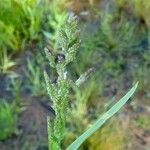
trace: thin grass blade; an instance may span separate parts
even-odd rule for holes
[[[91,128],[90,128],[86,131],[71,144],[66,150],[77,150],[84,141],[89,137],[97,130],[111,117],[121,109],[124,105],[130,98],[134,93],[138,85],[138,82],[137,82],[124,97],[123,97],[112,107],[105,113],[93,124]]]

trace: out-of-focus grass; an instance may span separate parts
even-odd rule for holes
[[[0,17],[0,24],[2,31],[0,32],[4,33],[0,35],[0,48],[7,47],[12,49],[11,53],[18,50],[23,46],[24,42],[30,40],[28,39],[33,39],[37,38],[37,36],[40,30],[40,24],[42,20],[42,18],[41,20],[43,8],[42,10],[41,5],[39,1],[35,0],[21,0],[23,1],[17,0],[3,0],[5,1],[0,1],[0,10],[1,8]]]
[[[96,68],[96,76],[90,80],[89,84],[85,84],[81,89],[75,89],[76,94],[71,97],[74,103],[72,114],[74,123],[70,128],[74,133],[68,132],[69,139],[66,139],[66,143],[71,139],[75,139],[76,135],[85,129],[92,120],[96,119],[96,111],[94,108],[103,103],[103,92],[107,88],[113,87],[108,80],[119,80],[113,84],[119,84],[121,79],[124,79],[124,76],[130,76],[125,81],[130,83],[137,80],[140,81],[138,92],[140,97],[144,95],[146,99],[149,98],[149,65],[150,59],[149,55],[150,39],[150,13],[149,15],[150,3],[148,0],[115,0],[115,10],[111,13],[107,10],[100,9],[96,15],[97,19],[96,24],[90,27],[95,30],[90,31],[86,28],[81,34],[84,45],[82,45],[76,62],[70,68],[70,73],[76,71],[73,75],[75,78],[89,68],[93,66]],[[61,26],[66,16],[67,12],[66,8],[69,8],[69,14],[73,10],[84,18],[84,13],[80,14],[81,10],[83,12],[89,13],[91,8],[99,6],[99,0],[83,0],[79,1],[75,0],[70,1],[66,0],[47,0],[43,1],[33,0],[0,0],[0,73],[8,73],[16,63],[11,56],[18,53],[26,47],[33,44],[37,45],[42,43],[41,48],[45,43],[45,39],[51,39],[49,44],[52,49],[55,48],[54,42],[56,37],[57,28]],[[110,149],[115,150],[120,148],[121,149],[123,145],[124,132],[116,128],[120,128],[120,124],[114,121],[114,124],[105,126],[91,138],[87,142],[89,149],[99,149],[98,145],[104,150]],[[34,52],[33,55],[36,55],[33,61],[27,63],[25,74],[27,78],[27,85],[34,96],[40,96],[44,94],[41,84],[42,75],[40,73],[40,68],[38,68],[34,62],[39,61],[38,64],[46,65],[45,61],[38,57],[36,57],[39,53]],[[145,117],[136,121],[138,126],[145,126]],[[54,76],[53,69],[49,72]],[[84,22],[87,26],[91,23],[88,22]],[[112,91],[113,96],[116,92]],[[68,122],[72,122],[72,120],[68,120]],[[113,127],[113,131],[109,130]],[[105,109],[103,108],[98,106],[98,108]],[[43,38],[43,33],[44,35],[44,41]],[[90,20],[91,18],[86,19]]]
[[[11,72],[10,69],[16,65],[16,62],[12,60],[11,60],[10,56],[7,55],[7,50],[5,49],[1,51],[0,54],[0,59],[1,57],[0,62],[0,72],[2,73],[6,73]]]
[[[27,80],[26,84],[25,88],[26,86],[26,89],[30,90],[31,94],[34,96],[40,96],[46,93],[46,89],[44,87],[44,83],[42,81],[42,77],[43,77],[41,72],[40,69],[40,68],[37,64],[37,63],[32,60],[28,59],[27,62],[27,67],[28,68],[24,69],[24,71],[26,75]]]
[[[35,41],[39,39],[40,37],[41,26],[43,14],[42,2],[37,0],[3,0],[5,1],[0,1],[0,50],[0,57],[1,61],[0,64],[0,71],[4,73],[8,72],[11,67],[16,63],[8,60],[9,57],[22,51],[27,43],[29,43],[29,41]]]
[[[143,64],[147,69],[149,62],[149,37],[148,26],[141,23],[141,18],[135,16],[135,9],[133,5],[134,4],[127,0],[123,1],[116,0],[115,9],[111,12],[109,12],[109,6],[105,9],[100,11],[99,19],[98,17],[99,23],[92,25],[96,32],[92,31],[87,32],[85,29],[85,32],[81,33],[84,43],[81,48],[77,62],[74,66],[74,68],[78,74],[82,72],[86,67],[95,66],[99,75],[103,78],[102,82],[107,82],[109,78],[113,79],[121,77],[124,74],[132,80],[131,78],[137,79],[132,73],[133,71],[138,72],[144,68],[140,65]],[[144,80],[148,81],[148,77],[144,78]],[[142,75],[139,79],[139,81],[142,80]],[[143,76],[147,72],[142,72]],[[130,8],[130,12],[126,8]],[[138,4],[140,8],[142,5]],[[90,22],[88,26],[92,24]],[[125,9],[120,9],[122,7]],[[82,62],[78,60],[83,60]]]
[[[130,11],[135,18],[136,18],[140,25],[141,24],[142,24],[141,28],[145,29],[147,32],[148,37],[148,41],[150,41],[150,31],[149,27],[150,23],[150,16],[149,12],[150,8],[150,1],[136,0],[115,0],[116,4],[119,9],[124,9],[125,7],[130,10]]]
[[[59,29],[60,27],[64,22],[67,15],[66,6],[67,0],[47,0],[46,3],[47,6],[45,7],[46,11],[45,15],[43,16],[45,17],[43,23],[42,22],[43,28],[43,33],[50,43],[51,47],[52,46],[51,48],[54,48],[55,46],[54,44],[57,37],[56,35],[58,27]]]
[[[137,119],[135,119],[133,123],[134,123],[134,125],[140,128],[145,129],[149,129],[150,125],[150,121],[148,117],[149,116],[143,115],[139,115],[141,116],[137,117]]]
[[[1,100],[0,107],[0,130],[1,128],[0,133],[0,140],[5,140],[11,136],[13,132],[14,134],[16,127],[16,116],[14,115],[14,111],[11,105],[4,100],[2,102],[2,99],[0,99]]]
[[[133,3],[134,9],[136,16],[140,18],[140,19],[144,19],[146,24],[149,25],[150,25],[150,16],[149,12],[150,8],[150,1],[136,0],[132,0],[131,2]]]
[[[87,145],[88,149],[91,150],[110,150],[108,149],[115,150],[122,150],[124,148],[125,144],[125,135],[126,137],[125,129],[123,130],[121,130],[122,127],[117,119],[115,118],[116,119],[112,119],[114,120],[108,123],[108,124],[104,126],[91,137],[90,138],[88,142],[89,142],[89,147],[87,143]]]
[[[31,50],[34,45],[40,45],[41,48],[45,43],[45,38],[43,41],[43,34],[44,34],[46,38],[50,38],[52,43],[56,36],[56,31],[58,27],[62,24],[66,16],[65,4],[65,0],[58,1],[50,0],[43,0],[45,1],[39,0],[5,0],[0,2],[0,55],[0,71],[4,73],[8,72],[12,66],[13,66],[11,61],[7,62],[7,65],[6,62],[6,58],[10,58],[10,56],[18,55],[21,51],[31,48]],[[6,56],[3,55],[5,54]]]
[[[83,72],[84,69],[92,66],[96,66],[96,71],[100,78],[99,79],[102,82],[96,84],[100,84],[104,87],[108,84],[110,80],[118,79],[118,85],[122,77],[124,83],[123,83],[125,87],[130,83],[138,79],[141,83],[139,90],[138,90],[142,97],[145,96],[148,98],[149,93],[147,89],[145,92],[144,88],[149,89],[148,83],[149,83],[148,71],[149,61],[149,36],[148,32],[146,32],[148,28],[147,24],[142,24],[140,15],[138,17],[134,7],[135,3],[128,1],[116,1],[116,9],[111,13],[107,10],[100,10],[99,22],[95,27],[91,22],[88,24],[92,24],[96,31],[90,31],[88,32],[85,28],[85,32],[81,33],[84,43],[81,47],[77,61],[73,66],[73,70],[77,70],[75,75],[78,75]],[[123,149],[124,143],[124,133],[118,131],[102,135],[98,134],[91,138],[91,142],[88,146],[88,148],[95,149],[112,149],[116,150]],[[87,99],[89,92],[83,92],[88,94],[80,95],[83,91],[81,89],[78,97],[83,98],[83,102],[79,109],[75,109],[74,114],[78,116],[78,111],[80,115],[77,117],[82,125],[74,124],[76,127],[71,126],[72,131],[75,133],[80,132],[90,121],[86,118],[91,114],[88,114],[88,103],[92,105],[92,101],[96,101],[94,100],[97,99],[97,103],[102,103],[98,97],[93,96],[91,101],[89,97],[87,101]],[[70,135],[70,139],[74,139],[77,134],[67,133]],[[104,132],[110,129],[104,127]],[[93,91],[98,90],[97,87],[94,87]],[[102,95],[103,91],[99,91],[99,95]],[[127,8],[131,8],[129,13]],[[95,78],[91,82],[95,83]],[[116,131],[119,125],[116,125]],[[104,142],[100,141],[105,138]],[[141,5],[139,2],[139,8]],[[75,130],[75,127],[79,129]],[[98,80],[98,75],[96,79]],[[68,141],[68,139],[64,142]],[[74,119],[72,120],[78,120]],[[117,140],[120,139],[120,141]]]

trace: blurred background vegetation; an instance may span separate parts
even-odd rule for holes
[[[48,100],[43,77],[43,70],[46,69],[55,83],[57,77],[56,72],[49,68],[43,49],[47,47],[55,51],[55,42],[57,30],[64,22],[67,15],[73,13],[78,16],[82,43],[75,62],[69,66],[69,75],[76,79],[83,73],[93,66],[96,69],[95,74],[79,89],[72,89],[69,96],[70,104],[70,110],[68,110],[67,128],[66,137],[62,145],[65,149],[66,145],[70,144],[73,140],[93,123],[100,115],[104,111],[113,105],[119,97],[121,97],[134,82],[139,81],[139,87],[134,99],[127,104],[119,114],[112,119],[83,144],[80,150],[150,150],[150,75],[150,5],[150,0],[0,0],[0,150],[47,150],[47,140],[46,117],[49,113],[54,118],[54,112],[50,106],[51,102]]]

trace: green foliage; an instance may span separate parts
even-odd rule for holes
[[[7,86],[8,91],[12,93],[12,97],[11,101],[13,102],[9,103],[4,99],[0,99],[0,140],[5,140],[10,137],[13,133],[16,133],[16,126],[18,118],[18,116],[22,109],[21,104],[21,99],[20,94],[21,88],[20,90],[21,84],[19,79],[15,77],[16,78],[11,78],[11,81],[9,85],[8,83],[8,88]]]
[[[86,150],[84,149],[91,150],[109,150],[107,149],[116,150],[122,150],[124,147],[126,143],[125,142],[127,135],[126,136],[126,131],[122,126],[119,121],[117,116],[115,117],[114,117],[110,120],[105,125],[100,128],[90,137],[81,145],[79,149],[82,150]],[[87,126],[91,126],[90,122],[88,121],[87,123],[87,117],[84,116],[82,119],[83,120],[78,120],[81,118],[75,119],[79,121],[75,123],[79,126],[75,126],[73,132],[68,132],[67,136],[66,134],[65,145],[67,145],[73,141]],[[73,120],[75,118],[72,118],[72,122]],[[72,125],[71,128],[72,130]]]
[[[134,9],[135,16],[139,18],[141,20],[143,20],[144,24],[143,24],[145,27],[148,41],[149,49],[150,47],[150,16],[149,12],[150,8],[150,2],[148,1],[137,0],[133,0],[131,1]]]
[[[139,30],[137,32],[141,31],[142,30],[146,30],[146,34],[148,41],[149,46],[150,44],[150,35],[149,37],[150,33],[149,29],[150,21],[150,14],[149,16],[150,3],[149,1],[137,0],[115,0],[116,5],[120,10],[122,9],[126,10],[125,8],[127,7],[131,9],[131,14],[132,12],[131,16],[136,19],[137,23],[138,21]]]
[[[17,38],[14,34],[15,30],[12,26],[8,25],[7,25],[3,22],[0,20],[0,34],[1,32],[0,39],[0,47],[1,49],[7,45],[7,46],[12,48],[13,49],[17,49],[19,44],[18,42],[19,42]]]
[[[16,114],[19,114],[20,113],[22,109],[21,104],[21,82],[19,78],[17,76],[16,78],[12,78],[11,81],[10,90],[12,93],[12,98],[13,96],[12,100],[13,99],[12,103],[12,107],[15,113],[16,111]]]
[[[25,45],[33,42],[28,42],[30,41],[38,41],[40,38],[41,25],[43,20],[44,12],[44,2],[43,2],[39,0],[3,0],[5,1],[0,1],[0,48],[0,72],[4,73],[8,73],[12,67],[16,64],[15,62],[10,60],[14,54],[18,53],[19,52],[24,49]]]
[[[7,51],[6,50],[2,50],[0,53],[0,59],[1,57],[0,64],[0,73],[8,73],[13,72],[9,70],[16,65],[16,62],[12,61],[10,57],[10,56],[7,55]]]
[[[15,64],[15,62],[10,60],[14,54],[15,54],[21,51],[27,46],[33,45],[38,43],[43,42],[42,40],[39,42],[42,36],[42,31],[47,38],[55,41],[56,37],[56,29],[61,26],[60,25],[64,23],[64,20],[66,16],[66,12],[65,10],[61,11],[63,9],[59,8],[66,3],[65,2],[64,0],[59,1],[35,0],[3,0],[5,1],[0,1],[0,51],[0,72],[7,73]],[[46,32],[49,31],[51,32]]]
[[[47,91],[50,97],[53,102],[53,108],[55,111],[56,116],[54,120],[54,124],[51,123],[49,118],[48,121],[48,125],[49,149],[53,149],[58,150],[60,149],[61,142],[64,137],[65,131],[66,116],[68,104],[68,98],[67,100],[69,90],[71,86],[72,81],[68,79],[67,74],[66,66],[72,61],[76,58],[75,57],[80,42],[79,41],[78,35],[79,36],[77,28],[77,22],[76,17],[69,17],[64,25],[61,30],[58,31],[57,41],[58,49],[61,49],[61,51],[57,51],[56,53],[50,51],[46,48],[45,47],[45,52],[47,57],[50,62],[51,67],[55,68],[58,74],[58,78],[56,83],[51,83],[47,73],[45,72],[44,71],[44,75],[46,83]]]
[[[66,13],[65,6],[64,7],[66,0],[50,0],[50,3],[48,0],[47,5],[48,6],[44,8],[46,8],[46,13],[45,15],[47,19],[46,22],[43,22],[44,30],[43,32],[47,39],[50,39],[51,42],[56,42],[57,34],[56,36],[57,32],[56,34],[57,29],[59,29],[64,23],[66,17],[67,11]],[[55,43],[50,43],[53,44]]]
[[[13,133],[14,133],[16,126],[16,117],[13,110],[11,105],[5,101],[3,100],[4,101],[0,103],[0,140],[4,140],[11,136],[12,134]]]
[[[48,94],[53,102],[53,108],[55,111],[56,116],[54,120],[54,124],[53,125],[49,117],[47,118],[48,131],[49,149],[53,149],[57,150],[61,149],[60,145],[64,137],[65,131],[66,116],[68,104],[68,93],[71,86],[72,85],[76,87],[83,83],[87,78],[91,72],[94,72],[91,70],[87,71],[87,72],[80,76],[80,77],[75,84],[72,80],[68,79],[67,73],[66,66],[75,59],[76,55],[78,49],[80,44],[79,37],[79,33],[77,29],[77,24],[76,17],[69,17],[64,25],[64,27],[58,31],[57,41],[58,49],[62,50],[61,51],[53,52],[45,48],[45,52],[47,57],[50,62],[50,66],[57,69],[58,77],[56,83],[51,83],[52,81],[51,82],[48,75],[45,71],[44,74],[45,80]],[[119,111],[121,107],[125,104],[135,91],[137,87],[137,83],[125,96],[121,99],[97,121],[96,122],[93,126],[84,133],[67,148],[69,150],[75,150],[91,135],[100,127],[111,117],[117,112]]]
[[[149,78],[150,70],[148,69],[149,67],[149,61],[144,61],[144,62],[139,65],[140,66],[136,65],[135,67],[132,71],[132,75],[135,81],[136,80],[140,80],[140,84],[141,83],[139,86],[138,91],[138,99],[140,96],[140,100],[139,102],[144,104],[144,101],[140,101],[143,99],[146,99],[145,103],[149,98],[149,94],[150,88],[149,86],[150,82]]]
[[[107,72],[107,75],[111,75],[118,76],[122,69],[122,67],[126,62],[126,57],[127,57],[133,53],[134,53],[133,48],[136,44],[134,33],[135,27],[135,25],[130,22],[126,19],[122,17],[119,22],[116,22],[117,16],[114,14],[109,13],[107,11],[101,12],[100,18],[100,22],[98,25],[96,32],[92,35],[89,36],[91,37],[86,36],[86,40],[84,34],[83,33],[83,37],[85,42],[83,45],[83,52],[81,52],[82,59],[86,56],[91,57],[96,57],[95,60],[92,60],[92,64],[98,66],[99,64],[100,73]],[[89,59],[85,59],[85,61],[91,60]],[[137,51],[137,49],[134,50]]]
[[[12,52],[16,51],[23,46],[24,41],[31,39],[31,40],[37,38],[37,34],[39,33],[40,29],[40,28],[42,13],[43,10],[41,8],[40,1],[36,0],[21,0],[23,1],[17,0],[3,0],[5,1],[0,1],[0,10],[1,8],[0,17],[0,27],[1,31],[0,33],[2,33],[0,36],[0,48],[10,48],[14,50]]]
[[[40,71],[40,68],[34,60],[27,59],[27,67],[25,71],[25,72],[27,79],[27,87],[31,92],[33,96],[42,95],[45,93],[44,83],[42,82],[41,81],[42,75]]]
[[[96,113],[89,113],[89,111],[93,109],[93,105],[98,108],[99,102],[99,96],[100,88],[101,88],[97,82],[93,82],[93,77],[86,83],[80,87],[73,87],[73,94],[69,97],[71,105],[67,119],[67,123],[69,127],[67,130],[63,144],[63,147],[67,147],[71,142],[87,128],[87,126],[90,126],[90,122],[92,122],[93,118],[97,118]],[[97,90],[97,91],[95,90],[96,88]],[[77,81],[79,81],[78,79]]]
[[[135,58],[140,59],[139,64],[142,61],[149,62],[149,57],[146,52],[150,49],[141,48],[142,42],[137,38],[144,39],[147,34],[146,42],[149,37],[149,17],[148,12],[149,8],[149,4],[140,0],[133,0],[131,2],[134,6],[135,16],[141,18],[133,23],[129,18],[123,15],[117,10],[115,13],[101,12],[97,33],[90,32],[89,36],[83,35],[83,37],[89,37],[82,46],[82,47],[76,62],[71,69],[71,73],[80,77],[75,83],[68,78],[69,74],[69,64],[73,61],[75,61],[77,50],[80,44],[78,37],[78,30],[76,33],[77,24],[72,19],[68,20],[68,24],[57,33],[56,29],[61,27],[66,17],[66,11],[64,7],[66,0],[47,0],[43,1],[39,0],[5,0],[0,2],[0,10],[1,8],[0,17],[0,72],[4,73],[8,73],[11,68],[17,63],[12,61],[9,53],[13,54],[21,50],[27,42],[33,44],[32,41],[37,42],[40,38],[42,30],[47,39],[50,39],[50,49],[45,49],[50,66],[54,69],[49,71],[52,72],[56,69],[58,76],[57,81],[51,81],[49,75],[45,72],[44,74],[47,86],[48,95],[53,102],[53,107],[57,116],[52,124],[48,118],[49,141],[49,148],[58,148],[66,132],[65,127],[68,105],[68,93],[70,88],[74,89],[75,94],[74,99],[77,101],[72,103],[75,105],[72,111],[74,118],[79,119],[85,123],[82,124],[89,124],[89,116],[85,118],[88,109],[87,105],[91,104],[90,101],[95,101],[96,97],[94,91],[98,90],[98,84],[104,84],[105,80],[98,82],[94,79],[81,90],[79,86],[86,81],[90,74],[90,70],[80,76],[80,75],[85,69],[96,65],[98,77],[103,77],[108,79],[112,75],[119,78],[118,74],[122,71],[124,71],[126,66],[131,68],[133,67],[128,60],[128,57],[131,61]],[[46,91],[41,80],[41,76],[40,69],[34,61],[27,60],[26,76],[28,81],[28,86],[34,96],[41,95]],[[148,65],[143,69],[141,64],[139,70],[134,71],[134,80],[141,80],[143,78],[140,86],[141,88],[141,92],[148,94],[148,88],[143,88],[148,86]],[[13,81],[13,85],[14,91],[13,96],[18,104],[20,99],[19,92],[19,84],[17,81]],[[142,19],[146,22],[146,27],[138,28],[136,23]],[[122,9],[129,0],[118,0],[118,4]],[[81,131],[80,125],[76,122],[79,129]],[[93,5],[93,0],[88,1]],[[40,42],[44,42],[41,39]],[[139,34],[140,29],[142,30]]]
[[[120,110],[123,105],[124,107],[124,105],[134,93],[138,85],[138,82],[135,86],[134,84],[134,88],[133,86],[132,89],[122,98],[113,106],[105,113],[95,122],[92,126],[79,137],[66,149],[68,150],[77,150],[82,143],[89,137],[97,130],[111,117]]]

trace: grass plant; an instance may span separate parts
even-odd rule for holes
[[[57,83],[55,84],[50,83],[50,80],[46,72],[44,72],[44,75],[47,87],[47,90],[50,97],[53,102],[53,107],[55,111],[56,115],[56,117],[54,121],[54,127],[48,118],[48,131],[49,137],[49,149],[60,149],[61,141],[63,140],[65,132],[66,114],[66,112],[68,104],[67,96],[68,96],[69,89],[71,85],[71,81],[67,77],[67,72],[66,68],[67,64],[68,64],[75,59],[75,56],[80,42],[78,38],[79,32],[78,34],[77,27],[77,22],[75,17],[69,17],[67,21],[65,26],[66,27],[59,31],[58,36],[58,45],[61,49],[61,51],[57,53],[59,54],[54,54],[47,49],[45,49],[46,54],[51,66],[52,67],[56,68],[58,75]]]
[[[16,127],[16,118],[17,120],[15,113],[14,115],[14,111],[11,105],[4,100],[0,99],[1,103],[0,101],[0,140],[5,140],[11,136],[13,132],[14,134]]]
[[[81,33],[83,38],[84,43],[82,44],[79,52],[76,52],[80,45],[79,32],[77,28],[77,22],[76,17],[72,17],[65,21],[66,17],[66,12],[65,5],[69,5],[68,0],[2,0],[0,4],[0,73],[7,74],[18,63],[13,60],[12,56],[22,50],[26,44],[34,44],[37,42],[44,42],[40,40],[42,32],[46,38],[46,42],[51,46],[45,49],[46,55],[49,61],[51,67],[50,74],[44,72],[47,90],[50,99],[53,103],[53,108],[55,112],[55,116],[54,121],[48,117],[47,123],[48,125],[49,150],[55,150],[62,149],[61,146],[65,137],[71,135],[73,141],[74,137],[79,135],[92,121],[87,117],[88,106],[92,104],[92,102],[98,102],[96,94],[101,93],[103,89],[99,88],[99,84],[104,85],[111,77],[119,79],[119,75],[125,73],[130,76],[130,70],[132,73],[133,80],[140,80],[139,96],[144,95],[149,99],[149,69],[148,71],[150,57],[148,52],[150,44],[150,26],[149,13],[150,4],[148,1],[136,0],[115,0],[117,9],[118,10],[111,13],[101,10],[99,18],[98,27],[95,33]],[[115,113],[121,108],[134,92],[137,86],[137,83],[126,96],[122,99],[96,122],[92,127],[83,134],[73,143],[66,150],[76,150],[89,137],[88,143],[92,142],[99,136],[99,132],[107,132],[108,128],[96,131],[100,127]],[[37,58],[38,64],[31,60],[27,60],[27,67],[25,71],[29,88],[33,96],[40,96],[45,94],[45,88],[43,85],[39,64],[45,65],[44,61]],[[0,122],[0,128],[8,127],[8,130],[4,133],[0,133],[2,140],[7,138],[13,133],[15,121],[14,112],[10,104],[6,103],[0,105]],[[13,96],[16,102],[12,103],[13,108],[21,102],[20,101],[19,89],[20,87],[19,82],[13,80],[12,85],[14,90],[13,92]],[[98,80],[94,78],[92,78],[89,84],[81,86],[87,79],[91,73],[87,71],[86,73],[82,74],[86,68],[90,68],[91,66],[95,66]],[[66,128],[67,121],[72,123],[77,129],[72,129],[76,132],[75,136]],[[97,147],[91,145],[89,149],[100,149],[99,146],[102,148],[110,149],[111,144],[107,146],[102,143],[98,145],[95,140]],[[139,118],[139,121],[137,118],[137,126],[145,127],[145,118]],[[94,2],[99,0],[92,0],[86,1],[84,0],[80,2],[84,5],[88,2],[92,6],[94,6]],[[73,101],[69,101],[69,91],[74,91]],[[81,124],[67,119],[69,114],[75,120],[80,120]],[[57,72],[57,80],[53,81],[50,77]],[[129,8],[131,14],[130,17],[126,14],[126,7]],[[116,142],[112,137],[115,133],[110,133],[110,141]],[[117,138],[121,138],[120,133],[117,129],[116,132],[119,134],[115,134]],[[74,76],[72,81],[69,77],[73,74]],[[92,137],[89,136],[95,132],[97,133]],[[77,77],[79,77],[76,82],[73,80]],[[57,28],[61,28],[58,33],[57,32]],[[73,3],[70,1],[71,4],[76,4],[75,0]],[[76,9],[81,4],[77,4]],[[107,139],[101,135],[101,138]],[[93,107],[97,107],[95,103]],[[76,58],[76,53],[79,56]],[[130,62],[135,60],[135,62]],[[19,109],[18,105],[17,110]]]
[[[12,73],[11,68],[15,66],[16,64],[17,63],[13,61],[10,56],[7,55],[7,50],[5,50],[3,49],[0,53],[0,59],[1,57],[0,64],[0,73],[4,73],[4,74],[8,73]]]
[[[0,20],[1,32],[2,33],[0,37],[0,48],[4,47],[11,48],[12,52],[12,53],[19,50],[24,42],[22,41],[28,41],[30,38],[31,40],[37,38],[37,35],[40,30],[40,25],[42,14],[43,9],[41,9],[40,1],[36,0],[21,0],[23,1],[17,0],[5,0],[0,2],[0,10],[1,8],[0,16]]]
[[[21,98],[20,94],[21,88],[20,90],[21,85],[20,80],[17,78],[12,78],[11,81],[10,85],[8,85],[7,90],[12,93],[11,103],[7,101],[9,100],[4,99],[0,99],[0,140],[5,140],[12,136],[11,135],[16,133],[16,135],[18,131],[16,127],[17,127],[18,116],[22,110],[21,105]]]
[[[56,48],[55,42],[56,44],[57,33],[57,29],[61,27],[61,26],[64,22],[67,14],[66,5],[65,7],[66,0],[51,0],[46,2],[47,6],[45,7],[46,11],[45,12],[45,16],[46,20],[44,21],[43,22],[43,30],[42,30],[44,35],[46,39],[46,42],[50,44],[52,48],[56,49],[54,48]]]
[[[66,21],[64,25],[58,32],[57,42],[58,48],[57,52],[51,51],[46,48],[45,47],[45,52],[50,64],[50,66],[56,69],[58,76],[56,83],[52,83],[47,73],[45,71],[44,74],[45,80],[48,94],[53,103],[53,108],[55,112],[56,117],[54,118],[54,122],[53,124],[49,117],[48,117],[47,121],[48,129],[48,135],[49,149],[52,150],[60,150],[62,141],[64,138],[66,130],[66,121],[68,105],[68,96],[69,90],[71,87],[71,85],[75,86],[79,86],[87,80],[87,78],[91,72],[89,72],[82,74],[76,82],[74,82],[68,78],[68,73],[66,68],[68,64],[74,60],[76,56],[77,50],[79,47],[80,43],[79,36],[79,32],[77,28],[77,21],[76,17],[72,16],[70,16]],[[83,142],[89,137],[111,117],[124,105],[133,94],[137,87],[137,83],[129,92],[112,107],[96,121],[93,125],[71,144],[66,150],[74,150],[78,149]]]
[[[33,96],[43,95],[45,92],[44,84],[45,83],[41,82],[42,75],[40,71],[40,68],[37,64],[36,66],[36,62],[33,60],[27,59],[27,70],[26,68],[25,72],[27,79],[27,90],[28,88],[31,92]]]

